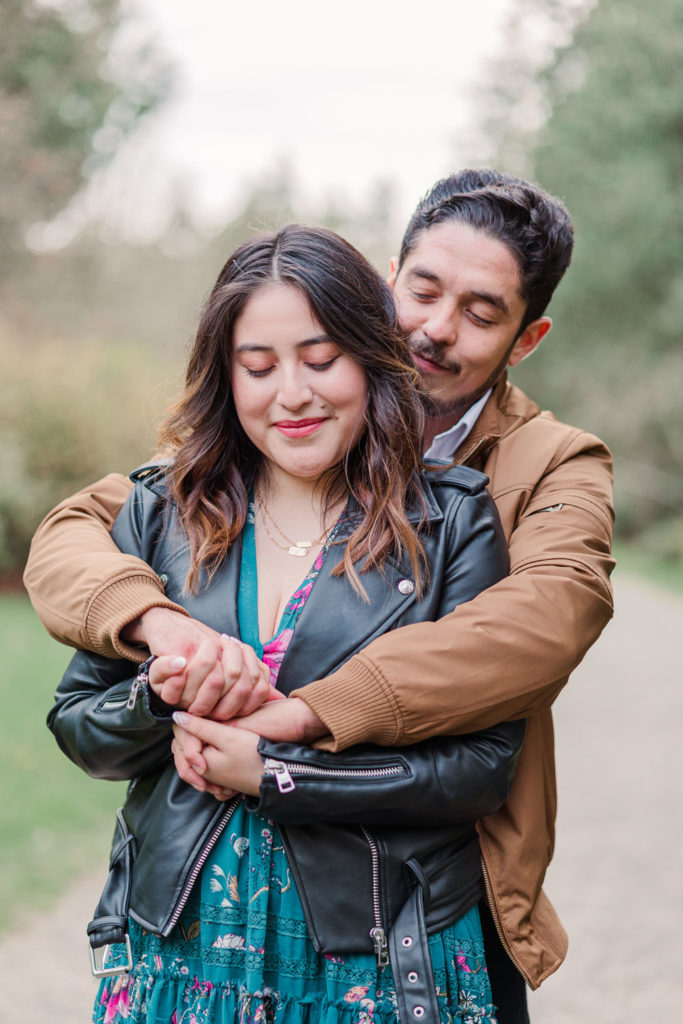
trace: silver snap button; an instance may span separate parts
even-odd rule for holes
[[[409,595],[413,593],[415,588],[413,582],[407,579],[402,579],[398,584],[398,588],[399,592],[403,595]]]
[[[402,939],[402,946],[406,948],[410,948],[413,944],[413,940],[411,936],[407,936]]]
[[[425,1011],[423,1006],[416,1006],[413,1010],[413,1015],[417,1018],[423,1018]]]
[[[411,971],[408,975],[408,980],[411,984],[415,984],[418,980],[418,975],[415,971]]]
[[[163,586],[165,587],[168,582],[168,575],[164,573],[162,573],[159,578],[162,585]]]

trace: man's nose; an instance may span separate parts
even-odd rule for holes
[[[445,306],[432,309],[428,318],[422,326],[423,331],[429,338],[433,344],[438,345],[450,346],[457,340],[458,326],[458,318],[454,311]]]

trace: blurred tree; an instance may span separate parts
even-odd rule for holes
[[[168,87],[167,70],[148,48],[138,54],[134,73],[129,68],[125,77],[115,71],[108,53],[120,19],[121,0],[63,0],[50,5],[32,0],[3,0],[0,41],[0,129],[4,143],[0,151],[0,258],[4,272],[19,270],[27,258],[26,233],[35,222],[49,220],[61,211],[82,186],[86,176],[109,160],[142,114],[153,106]]]
[[[499,155],[504,166],[528,174],[567,202],[577,228],[574,262],[551,307],[557,325],[539,355],[521,368],[517,378],[560,415],[591,427],[606,438],[616,453],[621,532],[635,532],[652,520],[676,514],[683,501],[683,405],[680,391],[683,372],[683,92],[680,85],[683,62],[683,6],[679,0],[600,0],[592,5],[573,4],[579,20],[570,39],[554,50],[546,48],[546,66],[525,71],[518,61],[513,80],[516,96],[508,95],[511,118],[519,121],[521,98],[540,115],[515,151],[503,114],[505,89],[498,86]],[[558,14],[557,0],[520,0],[520,10],[547,20]]]

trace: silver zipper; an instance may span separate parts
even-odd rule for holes
[[[382,923],[380,899],[379,872],[379,852],[377,844],[374,838],[364,826],[359,826],[367,841],[371,851],[372,867],[372,894],[374,925],[370,930],[369,934],[373,942],[378,968],[389,965],[389,957],[387,937]]]
[[[196,880],[208,857],[230,820],[239,802],[239,797],[235,797],[228,808],[225,815],[218,824],[203,850],[192,871],[171,917],[162,934],[167,938],[175,926],[186,904]]]
[[[126,708],[129,710],[134,710],[139,690],[141,686],[141,681],[139,676],[136,676],[131,686],[129,696],[126,703]]]
[[[156,656],[153,655],[140,665],[139,664],[138,672],[130,688],[130,692],[126,706],[128,710],[133,710],[139,693],[140,689],[148,684],[149,680],[149,670],[152,663],[156,660]]]
[[[99,712],[118,710],[128,706],[129,698],[124,697],[118,700],[112,699],[105,701],[98,709]]]
[[[282,761],[267,757],[264,762],[265,771],[269,774],[274,774],[276,783],[280,792],[289,792],[296,788],[292,775],[326,776],[342,778],[377,778],[390,777],[404,774],[405,770],[400,764],[373,769],[356,768],[338,769],[301,763],[292,763],[286,764]]]

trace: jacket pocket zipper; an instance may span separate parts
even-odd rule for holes
[[[199,874],[216,843],[227,826],[238,804],[239,797],[235,797],[229,806],[225,814],[216,827],[195,864],[171,917],[162,933],[164,937],[168,937],[180,917]]]
[[[297,788],[292,775],[301,775],[355,779],[372,779],[395,776],[405,774],[405,768],[400,765],[391,765],[374,769],[356,768],[338,769],[295,762],[287,764],[280,760],[267,757],[264,761],[264,767],[267,774],[274,775],[277,786],[281,793],[289,792]]]
[[[99,712],[107,712],[121,710],[127,706],[128,702],[128,696],[124,696],[119,699],[109,699],[99,706],[96,710]]]
[[[359,827],[367,841],[370,849],[372,862],[372,897],[374,924],[369,933],[372,940],[377,961],[378,969],[389,965],[388,942],[381,915],[380,881],[379,870],[379,850],[376,840],[364,826]]]

